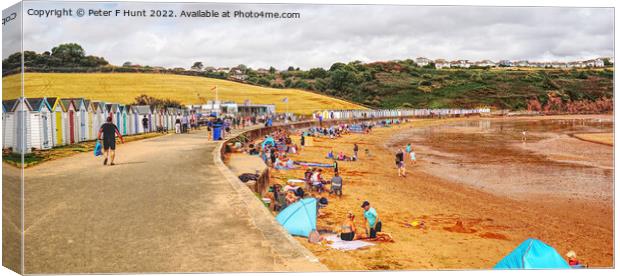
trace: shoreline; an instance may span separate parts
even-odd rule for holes
[[[312,162],[326,161],[324,155],[329,149],[351,153],[354,142],[360,145],[360,162],[339,162],[341,174],[345,180],[342,199],[326,195],[330,203],[318,219],[317,226],[319,230],[331,229],[339,225],[348,211],[353,211],[357,218],[356,223],[361,229],[363,218],[359,204],[368,199],[377,210],[384,224],[384,232],[391,233],[396,243],[380,243],[365,249],[346,252],[336,251],[324,245],[311,244],[302,238],[295,238],[313,253],[331,270],[440,269],[488,269],[512,250],[521,242],[530,237],[537,238],[554,247],[562,255],[569,250],[576,250],[580,257],[592,267],[611,267],[613,263],[613,201],[598,201],[557,197],[533,197],[529,199],[515,199],[495,194],[454,181],[443,179],[423,170],[421,162],[413,166],[408,164],[408,178],[398,178],[393,163],[393,154],[386,142],[391,137],[407,128],[419,127],[482,119],[477,118],[423,119],[388,128],[377,128],[369,135],[351,134],[335,140],[323,138],[316,139],[313,146],[304,148],[299,155],[292,157]],[[289,176],[299,176],[303,174],[301,169],[285,171],[272,171],[272,182],[277,183]],[[595,116],[550,116],[518,119],[533,120],[566,118],[573,119],[601,117]],[[423,220],[426,224],[425,230],[405,226],[413,220]],[[569,207],[579,211],[579,217],[573,217],[565,210]],[[513,120],[516,118],[481,118],[487,120]],[[367,147],[374,156],[365,158],[364,151]],[[298,137],[293,135],[294,142],[298,143]],[[326,176],[331,177],[331,171],[327,171]]]

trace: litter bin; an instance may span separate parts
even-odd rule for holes
[[[213,136],[213,141],[222,140],[222,124],[213,124],[213,128],[212,130]]]

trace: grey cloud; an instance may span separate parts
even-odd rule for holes
[[[188,67],[196,60],[212,66],[232,66],[242,63],[255,68],[273,66],[284,68],[290,65],[304,68],[329,67],[333,62],[390,60],[418,57],[479,60],[488,59],[572,60],[614,55],[613,8],[552,8],[445,6],[315,5],[253,4],[249,5],[231,4],[164,4],[122,3],[59,3],[29,2],[25,5],[40,8],[78,7],[99,8],[169,8],[177,11],[199,9],[301,12],[301,19],[217,19],[87,18],[38,19],[26,16],[24,23],[24,49],[44,51],[60,43],[77,41],[91,54],[103,56],[115,65],[128,61],[147,65],[173,67]]]

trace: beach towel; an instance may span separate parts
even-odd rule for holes
[[[315,167],[330,168],[334,166],[333,164],[325,164],[321,163],[305,162],[299,161],[298,163],[297,161],[293,163],[296,165],[312,167]]]
[[[337,235],[332,235],[324,236],[325,240],[329,241],[328,246],[329,246],[335,249],[343,251],[348,251],[355,250],[366,247],[376,245],[374,244],[369,242],[361,241],[363,240],[344,241]]]
[[[306,181],[302,179],[288,179],[287,182],[290,183],[305,183]]]
[[[97,141],[94,148],[94,156],[101,156],[103,154],[102,151],[102,146],[100,142],[101,141]]]

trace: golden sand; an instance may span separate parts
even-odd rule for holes
[[[423,269],[490,269],[501,259],[527,238],[538,238],[555,248],[562,255],[569,250],[576,250],[582,261],[596,267],[609,267],[613,265],[613,202],[548,197],[517,200],[489,193],[452,181],[448,181],[421,171],[426,162],[423,156],[419,156],[418,164],[407,164],[409,174],[406,178],[398,177],[394,163],[394,153],[383,144],[401,129],[468,119],[450,119],[446,120],[420,120],[390,128],[375,128],[370,135],[352,134],[333,140],[323,138],[315,139],[313,146],[304,148],[298,156],[293,155],[292,159],[327,163],[326,154],[330,149],[352,155],[353,143],[360,145],[360,160],[356,162],[339,162],[340,171],[344,179],[343,198],[323,194],[330,202],[318,219],[317,225],[319,230],[331,230],[340,225],[349,210],[355,214],[357,227],[363,232],[363,218],[361,204],[366,199],[376,208],[383,223],[383,231],[393,235],[395,243],[382,243],[360,250],[345,252],[334,250],[323,244],[310,244],[303,238],[296,238],[332,270],[400,270]],[[303,168],[293,170],[272,172],[273,182],[285,183],[286,179],[303,177]],[[412,222],[425,221],[426,228],[411,227]],[[325,178],[332,178],[331,169],[326,171]],[[372,156],[368,157],[363,153],[368,148]]]

